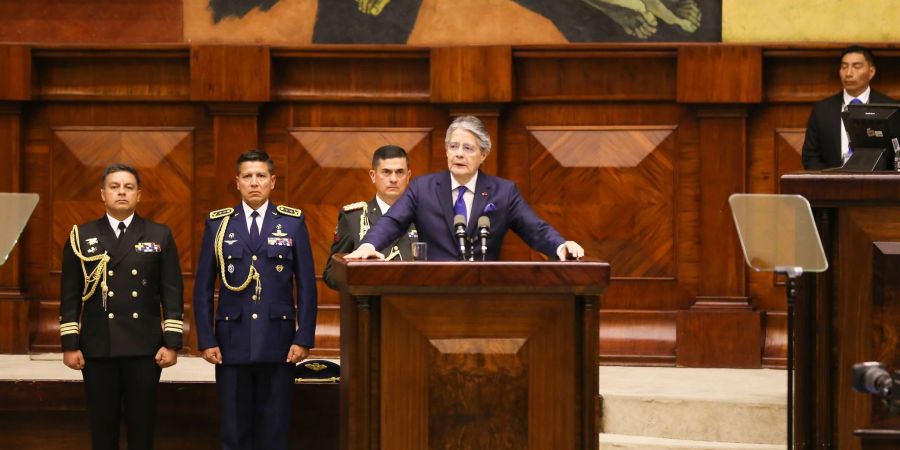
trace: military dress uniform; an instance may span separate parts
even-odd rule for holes
[[[358,247],[367,232],[382,216],[381,210],[374,196],[369,202],[358,202],[345,205],[339,213],[334,239],[322,278],[331,289],[338,289],[331,275],[332,265],[331,260],[332,256],[338,253],[350,253]],[[411,244],[417,240],[415,225],[411,225],[408,231],[386,247],[378,251],[388,260],[412,261]]]
[[[310,348],[314,346],[317,306],[315,274],[305,218],[299,210],[281,205],[277,207],[270,202],[263,216],[259,238],[252,240],[242,205],[211,212],[207,221],[197,268],[194,296],[194,307],[199,349],[219,347],[223,362],[215,367],[221,417],[221,435],[224,449],[286,449],[288,444],[294,366],[286,362],[290,346],[294,344]],[[213,303],[216,279],[220,283],[217,309]]]
[[[119,240],[106,217],[74,227],[64,247],[62,262],[60,317],[61,344],[64,351],[80,349],[85,359],[83,376],[91,422],[93,449],[118,449],[120,414],[123,396],[129,450],[152,448],[156,405],[156,390],[161,372],[154,357],[162,346],[176,350],[182,347],[183,311],[183,285],[178,253],[171,231],[167,226],[144,219],[135,214],[123,237]]]

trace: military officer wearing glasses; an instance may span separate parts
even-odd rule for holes
[[[107,213],[97,220],[73,227],[64,246],[62,261],[60,312],[60,332],[65,366],[82,371],[91,427],[93,450],[119,450],[119,429],[124,415],[129,450],[153,449],[156,408],[156,392],[162,369],[174,365],[182,344],[183,322],[183,285],[177,248],[169,227],[141,218],[135,211],[141,197],[141,181],[137,170],[125,164],[112,164],[105,169],[100,194]]]
[[[269,197],[275,185],[274,163],[266,152],[251,150],[240,155],[237,161],[236,186],[243,200],[237,206],[211,212],[206,223],[197,270],[194,295],[194,306],[199,347],[205,360],[215,365],[221,420],[222,448],[228,450],[286,450],[288,446],[295,365],[307,357],[314,343],[317,299],[315,274],[305,217],[300,210],[270,202]],[[218,307],[214,308],[215,281],[219,283]]]
[[[349,253],[359,246],[360,242],[368,231],[390,208],[405,191],[410,179],[409,159],[405,150],[399,146],[385,145],[375,150],[372,160],[372,169],[368,172],[376,190],[375,197],[368,201],[352,203],[344,206],[339,214],[334,239],[324,272],[323,277],[327,285],[334,290],[338,288],[331,276],[332,264],[331,257],[338,253]],[[415,226],[413,224],[406,232],[381,250],[387,260],[396,260],[407,261],[411,260],[411,244],[416,238]]]

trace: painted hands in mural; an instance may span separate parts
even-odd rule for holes
[[[390,0],[356,0],[358,6],[358,10],[363,13],[374,16],[378,16],[383,10]]]
[[[668,24],[677,26],[686,32],[693,33],[699,28],[701,18],[699,9],[695,0],[581,0],[589,5],[601,11],[611,18],[625,30],[628,34],[645,40],[656,33],[658,24],[657,18]]]

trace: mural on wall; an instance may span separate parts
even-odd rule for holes
[[[245,42],[268,41],[298,43],[354,43],[427,45],[432,44],[512,44],[578,42],[648,42],[721,41],[722,0],[317,0],[209,0],[204,17],[185,3],[185,29],[187,40],[236,41],[235,36],[242,33]],[[302,31],[271,38],[271,30],[289,26],[280,19],[288,15]],[[314,21],[296,21],[298,15],[314,16]],[[205,18],[212,26],[190,23]],[[218,33],[216,28],[227,28],[227,35]]]

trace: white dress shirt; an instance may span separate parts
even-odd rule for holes
[[[845,89],[843,92],[843,99],[842,112],[846,110],[849,103],[855,98],[859,99],[864,104],[868,104],[871,91],[871,87],[867,87],[866,90],[856,97],[851,96]],[[841,119],[841,143],[842,159],[845,163],[849,158],[849,136],[844,124],[842,117]]]
[[[250,216],[254,210],[248,205],[244,202],[242,202],[243,209],[245,214],[245,221],[249,235],[252,225],[251,220],[254,219]],[[259,213],[258,217],[256,218],[257,226],[261,233],[264,215],[267,210],[268,204],[268,200],[259,207],[259,208],[255,210]]]
[[[134,217],[134,212],[125,219],[121,221],[113,217],[107,213],[107,218],[111,227],[118,239],[120,231],[118,226],[120,222],[124,223],[126,227],[126,231],[132,221]]]

